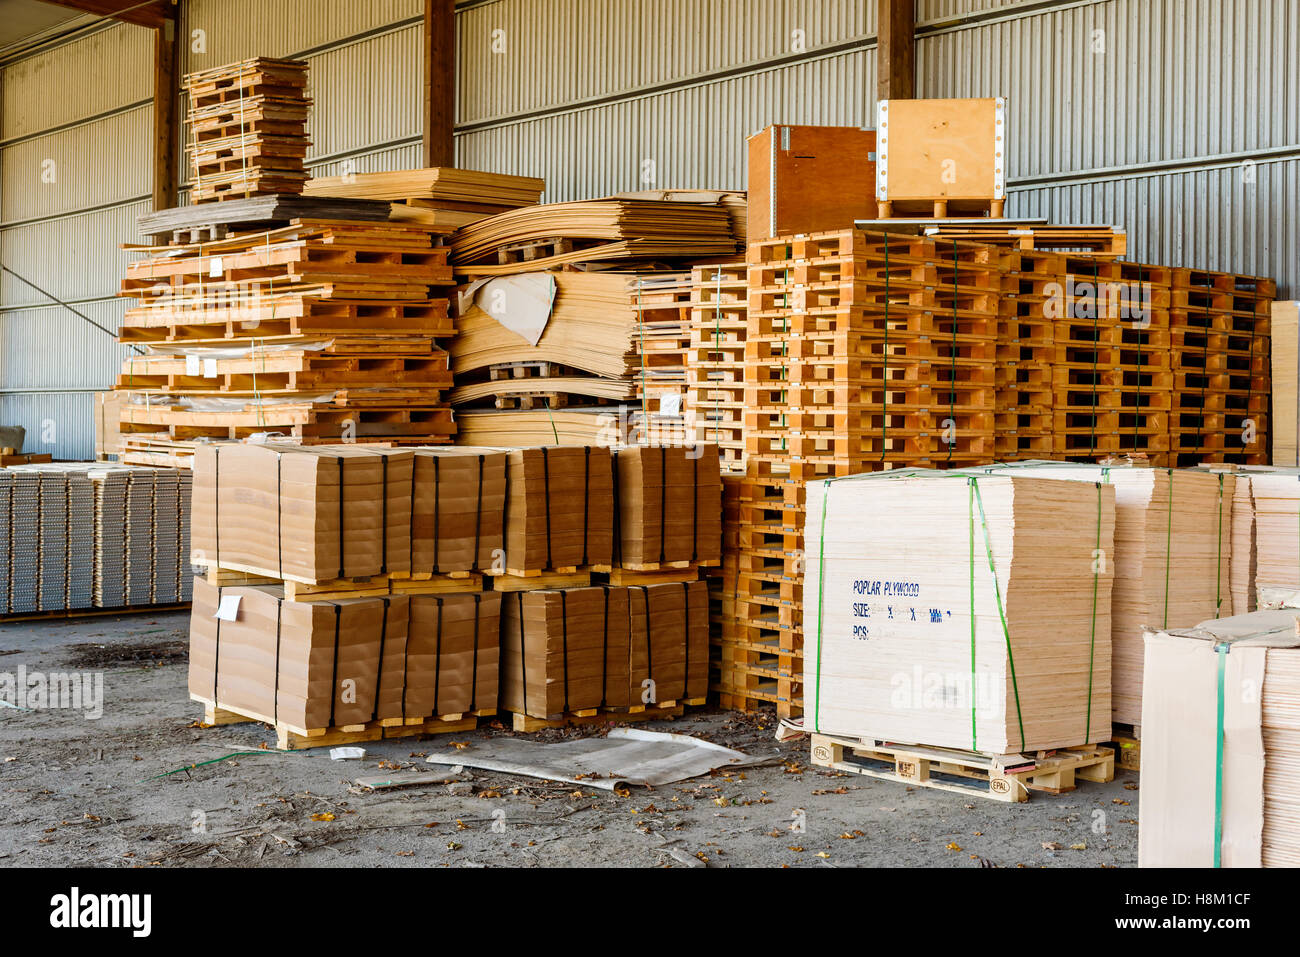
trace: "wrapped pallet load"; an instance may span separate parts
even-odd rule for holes
[[[196,564],[310,584],[410,571],[413,453],[353,445],[317,446],[232,444],[200,447],[195,452],[191,531]]]
[[[655,568],[665,564],[694,563],[712,565],[721,561],[721,483],[718,445],[708,443],[684,446],[633,446],[616,449],[618,515],[616,547],[621,568]]]
[[[1142,797],[1139,815],[1139,865],[1146,867],[1300,867],[1300,642],[1297,615],[1294,610],[1273,610],[1203,622],[1194,628],[1150,633],[1146,638],[1142,731]]]
[[[1230,577],[1235,476],[1228,472],[1034,461],[986,468],[985,473],[1025,475],[1111,485],[1115,490],[1114,586],[1111,609],[1113,722],[1140,727],[1144,628],[1186,627],[1197,621],[1233,614]]]
[[[810,483],[807,490],[806,527],[807,555],[804,595],[805,725],[819,732],[1001,755],[1100,742],[1111,737],[1111,601],[1116,493],[1112,486],[1048,480],[1015,473],[980,475],[924,470],[902,470]]]

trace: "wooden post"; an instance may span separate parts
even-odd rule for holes
[[[915,99],[915,60],[914,56],[915,0],[878,0],[877,55],[878,71],[876,99]]]
[[[456,79],[456,42],[454,0],[425,0],[423,37],[424,74],[423,133],[423,161],[425,167],[455,166],[454,134]]]
[[[154,159],[152,201],[154,210],[173,208],[178,204],[177,179],[179,139],[177,122],[179,42],[177,35],[177,20],[169,19],[155,30],[154,59],[154,112],[153,145]]]

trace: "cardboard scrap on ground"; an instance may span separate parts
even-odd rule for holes
[[[454,762],[470,767],[611,790],[632,785],[660,786],[695,777],[720,768],[742,768],[768,763],[772,758],[753,756],[687,735],[617,727],[604,736],[546,744],[502,737],[460,752],[428,755],[427,762],[444,764]]]

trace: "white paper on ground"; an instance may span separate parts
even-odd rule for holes
[[[365,749],[356,747],[337,747],[330,750],[330,756],[332,760],[337,760],[360,759],[365,757],[366,753]]]
[[[459,763],[466,766],[548,780],[562,781],[609,790],[622,786],[639,785],[659,786],[695,777],[721,767],[743,767],[766,763],[773,758],[750,755],[687,735],[616,727],[603,738],[590,738],[547,744],[501,737],[460,752],[431,753],[426,761],[441,764]]]
[[[241,598],[240,594],[226,594],[221,597],[219,605],[214,617],[226,621],[236,621]]]

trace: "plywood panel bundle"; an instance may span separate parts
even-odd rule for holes
[[[1115,489],[1104,485],[1048,481],[1017,476],[939,475],[926,469],[811,483],[808,488],[810,550],[806,586],[818,599],[805,604],[806,664],[806,725],[825,733],[966,750],[994,755],[1091,744],[1110,738],[1110,589],[1115,570],[1096,561],[1098,550],[1109,554],[1115,531]]]
[[[310,196],[359,198],[394,201],[392,220],[418,224],[439,231],[450,232],[457,228],[515,208],[538,204],[546,184],[542,179],[444,167],[431,168],[313,178],[304,185],[303,193]]]
[[[348,446],[310,447],[268,444],[205,447],[197,450],[192,504],[193,542],[196,564],[311,585],[343,579],[360,579],[410,571],[413,454],[407,451]]]
[[[691,263],[729,257],[736,253],[730,220],[723,207],[705,204],[643,200],[609,199],[532,206],[503,213],[460,228],[452,241],[452,260],[458,275],[475,276],[504,275],[585,263]]]
[[[1171,370],[1169,296],[1170,270],[1138,264],[1099,261],[1093,257],[1066,256],[1061,259],[1062,272],[1047,307],[1055,319],[1054,375],[1054,458],[1096,458],[1121,453],[1139,453],[1155,464],[1171,465],[1169,438],[1175,376]]]
[[[718,446],[723,468],[732,471],[743,471],[745,451],[744,414],[744,355],[747,330],[748,290],[747,266],[744,262],[697,267],[692,273],[690,344],[686,365],[688,394],[687,415],[694,428],[693,441],[713,443]]]
[[[736,252],[743,253],[748,243],[749,227],[748,194],[743,190],[676,189],[653,190],[627,191],[615,194],[612,199],[648,200],[672,202],[687,202],[721,207],[728,216]]]
[[[1266,470],[1256,468],[1249,471],[1249,482],[1254,511],[1256,553],[1255,588],[1259,608],[1300,607],[1300,470],[1289,468]]]
[[[1176,464],[1186,466],[1208,461],[1256,465],[1269,464],[1269,395],[1271,390],[1270,315],[1277,288],[1272,279],[1180,268],[1172,271],[1170,318],[1172,360],[1179,403],[1172,417],[1170,427]]]
[[[1114,562],[1112,617],[1114,723],[1140,728],[1143,654],[1142,636],[1145,629],[1170,627],[1211,617],[1227,617],[1234,612],[1230,585],[1233,503],[1236,492],[1235,475],[1223,472],[1038,462],[984,470],[996,474],[1020,474],[1111,485],[1116,489],[1116,522]]]
[[[706,585],[698,581],[631,587],[606,586],[522,592],[503,598],[501,706],[519,715],[550,721],[605,710],[644,710],[647,705],[666,707],[704,699],[708,670],[708,610]]]
[[[614,559],[615,468],[609,449],[596,447],[556,446],[508,450],[507,457],[507,487],[504,556],[493,573],[532,578],[544,572],[577,572],[597,567],[607,571]]]
[[[126,498],[131,469],[124,467],[104,467],[93,469],[89,474],[93,484],[94,504],[95,567],[93,596],[95,606],[105,608],[121,607],[127,604],[126,557],[127,539]],[[189,503],[187,497],[182,506],[187,516]],[[189,556],[187,546],[184,551],[187,569]]]
[[[617,516],[616,559],[620,568],[638,571],[718,565],[721,559],[721,485],[717,446],[702,444],[689,447],[624,447],[614,452],[617,475]]]
[[[306,94],[308,64],[304,61],[257,58],[186,75],[182,84],[190,99],[186,122],[189,139],[192,202],[201,203],[266,194],[300,193],[308,177],[303,164],[310,142],[305,131],[311,101]]]
[[[118,381],[125,460],[183,466],[196,441],[242,439],[258,433],[279,432],[305,444],[349,441],[429,444],[448,441],[455,430],[445,395],[452,384],[448,356],[438,343],[454,335],[446,300],[431,297],[432,287],[450,282],[446,248],[433,247],[429,231],[403,225],[300,221],[291,226],[216,242],[162,247],[128,267],[121,294],[140,300],[127,314],[118,336],[123,342],[149,349],[126,360]]]
[[[1139,864],[1144,867],[1300,867],[1300,643],[1294,611],[1257,612],[1147,636],[1143,716],[1142,797],[1139,830]]]
[[[1300,466],[1300,301],[1277,301],[1272,304],[1270,319],[1270,358],[1273,426],[1272,431],[1272,461],[1276,466]]]

